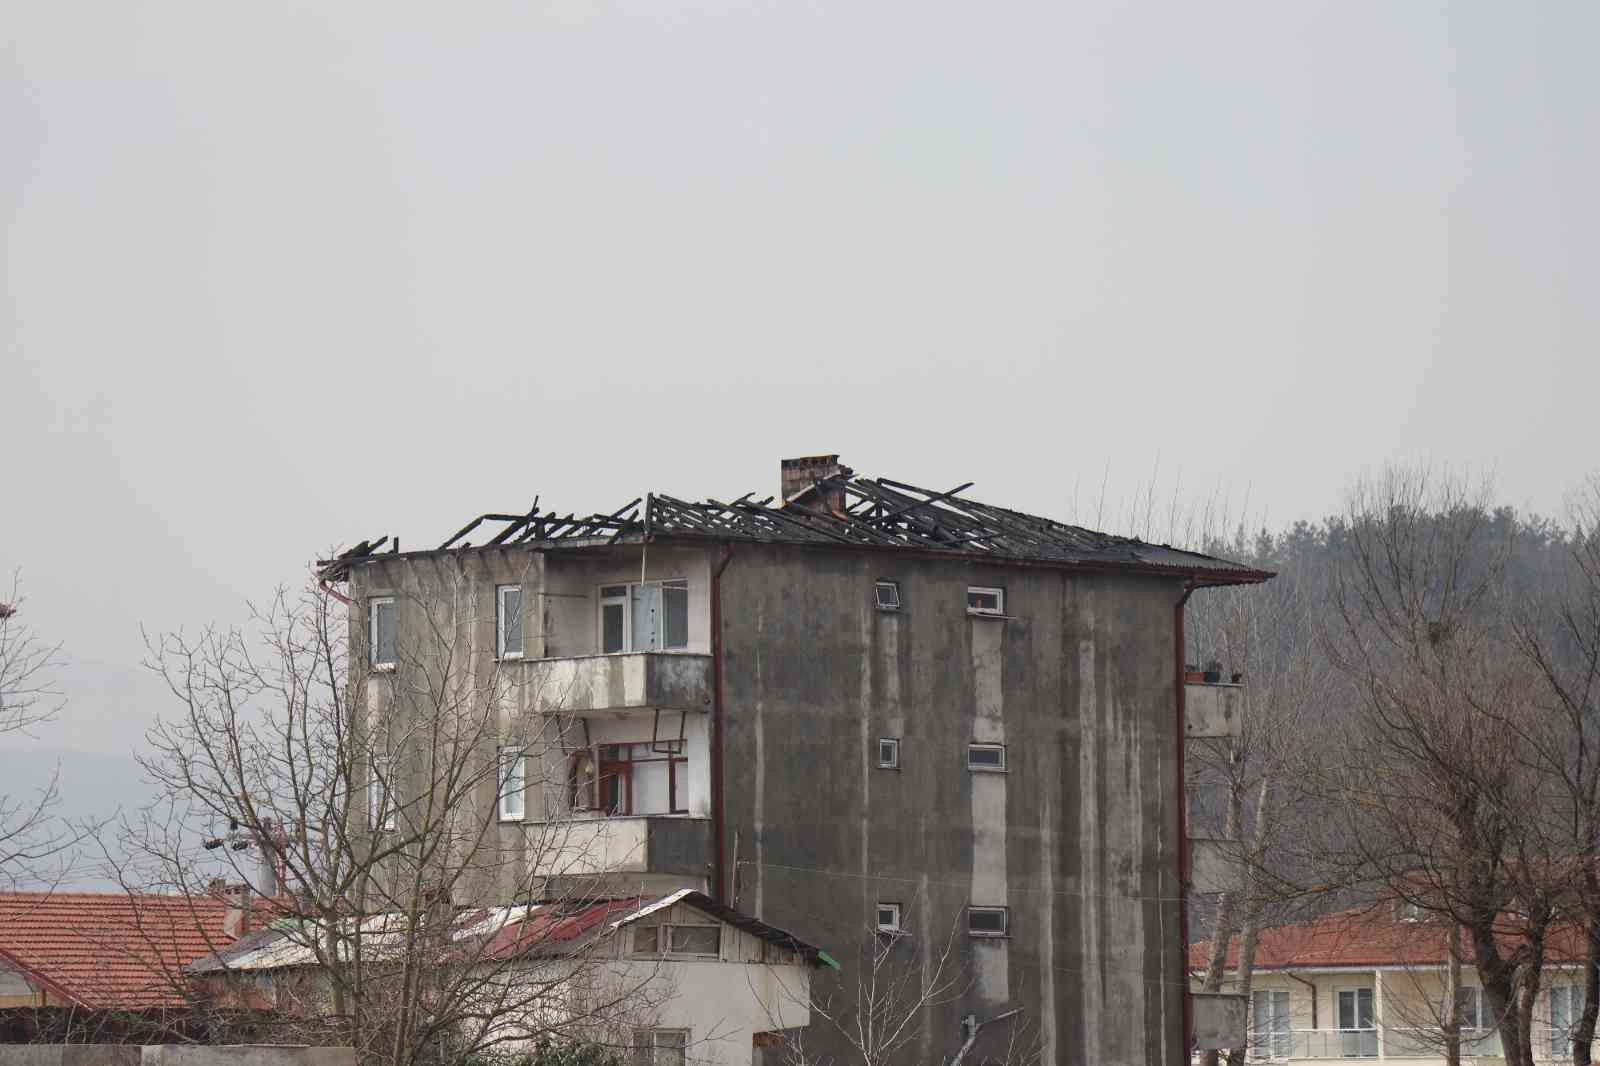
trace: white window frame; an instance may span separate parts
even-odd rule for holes
[[[691,1030],[666,1028],[634,1029],[631,1047],[631,1066],[680,1066],[688,1061],[687,1051],[691,1041]],[[658,1041],[663,1035],[673,1039],[681,1038],[681,1044],[662,1045]],[[641,1038],[646,1038],[648,1042],[644,1044],[640,1043]]]
[[[376,831],[393,831],[396,827],[397,807],[394,784],[394,769],[396,760],[391,755],[371,755],[368,761],[368,787],[367,796],[369,829]]]
[[[875,923],[878,933],[895,934],[903,932],[901,924],[902,914],[901,904],[897,902],[886,902],[880,901],[875,904]],[[889,916],[886,921],[886,914]]]
[[[1480,1030],[1484,1029],[1483,1020],[1483,998],[1481,986],[1469,985],[1459,985],[1456,990],[1457,997],[1470,992],[1473,1014],[1470,1025],[1463,1024],[1458,1010],[1458,1023],[1463,1029]]]
[[[967,910],[967,929],[969,936],[976,938],[984,938],[995,939],[1009,937],[1009,908],[1002,906],[986,906],[968,905]],[[1000,931],[982,930],[973,930],[972,925],[972,918],[975,913],[998,914],[1001,920],[1001,927]]]
[[[520,583],[496,586],[496,645],[498,659],[520,659],[524,657],[524,645],[522,623],[523,615],[521,598],[523,589]],[[510,615],[506,607],[506,600],[509,593],[515,593],[517,598],[516,620],[517,644],[515,648],[509,647],[507,638],[508,634]]]
[[[1371,984],[1359,985],[1336,986],[1334,990],[1334,1031],[1343,1034],[1374,1033],[1373,1039],[1381,1049],[1381,1040],[1378,1035],[1378,1003],[1376,986]],[[1340,1010],[1340,1001],[1343,994],[1350,993],[1355,997],[1355,1006],[1354,1013],[1359,1024],[1359,1006],[1360,994],[1363,990],[1369,994],[1372,1004],[1372,1023],[1370,1027],[1345,1028],[1341,1025]],[[1360,1043],[1356,1044],[1355,1053],[1349,1050],[1349,1041],[1341,1040],[1341,1058],[1371,1058],[1376,1057],[1360,1054]]]
[[[967,613],[976,615],[1001,617],[1005,615],[1005,591],[1004,587],[986,586],[968,586],[967,593]],[[972,599],[973,595],[994,596],[996,604],[993,608],[972,605]]]
[[[875,605],[878,610],[890,612],[899,611],[902,606],[898,582],[889,580],[877,580],[875,584]]]
[[[374,670],[383,671],[392,671],[396,665],[394,657],[384,661],[379,660],[379,622],[380,608],[385,607],[389,608],[391,635],[397,638],[395,596],[375,596],[368,599],[369,641],[369,663]],[[391,656],[396,655],[395,648],[391,645],[390,652]]]
[[[642,581],[624,581],[606,582],[596,586],[596,649],[599,654],[628,654],[634,651],[632,643],[633,633],[632,603],[635,588],[646,585],[683,588],[686,598],[691,587],[686,577]],[[622,631],[622,649],[611,652],[605,652],[604,611],[606,604],[620,604],[623,610]],[[666,647],[665,618],[660,619],[662,627],[661,637],[662,645],[657,651],[676,652],[687,651],[691,643],[686,611],[684,643],[681,647]],[[603,590],[618,587],[624,588],[623,596],[606,596]]]
[[[877,741],[877,769],[899,769],[900,739],[881,737]],[[886,744],[890,753],[889,758],[885,758]]]
[[[1569,981],[1549,985],[1546,992],[1546,1019],[1548,1023],[1549,1043],[1549,1057],[1557,1059],[1571,1059],[1571,1030],[1576,1024],[1583,1011],[1583,986]],[[1565,1026],[1557,1026],[1556,1020],[1555,1000],[1558,989],[1567,1001],[1567,1021]]]
[[[525,746],[500,746],[497,753],[496,779],[497,783],[497,811],[499,820],[503,822],[521,822],[526,818],[527,756]],[[515,763],[517,767],[517,777],[521,786],[513,791],[508,789],[512,776],[508,768]]]
[[[1291,1017],[1292,1001],[1288,990],[1276,989],[1252,990],[1249,1006],[1248,1030],[1250,1039],[1249,1058],[1258,1061],[1288,1059],[1288,1052],[1280,1053],[1280,1048],[1287,1047],[1292,1049],[1291,1039],[1292,1025]],[[1279,1015],[1275,1009],[1275,999],[1280,996],[1284,997],[1285,1009],[1282,1016],[1286,1027],[1281,1030],[1275,1028],[1263,1031],[1256,1025],[1258,997],[1269,997],[1269,1013],[1275,1021]]]
[[[968,746],[967,769],[972,772],[1001,773],[1007,772],[1007,761],[1006,746],[1002,744],[971,742]],[[979,764],[974,764],[971,757],[975,751],[994,751],[999,753],[999,765]]]

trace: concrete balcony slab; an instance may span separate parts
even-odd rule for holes
[[[584,715],[656,708],[684,711],[708,711],[712,700],[712,661],[709,655],[674,652],[639,652],[590,656],[521,660],[518,664],[525,708],[538,713]]]

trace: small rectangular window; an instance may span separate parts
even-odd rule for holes
[[[1008,910],[1003,907],[974,907],[967,908],[969,934],[976,937],[1005,937],[1008,931]]]
[[[878,743],[877,767],[883,769],[897,769],[899,765],[899,740],[891,738],[880,738]]]
[[[876,906],[876,927],[879,932],[901,932],[901,904],[891,902],[879,902]]]
[[[901,603],[898,582],[880,580],[876,582],[876,605],[878,609],[888,611],[899,610]]]
[[[394,759],[388,756],[377,755],[370,757],[368,769],[368,827],[375,830],[393,830],[396,826],[395,798],[393,788]]]
[[[497,593],[497,653],[501,659],[521,658],[523,654],[523,637],[521,607],[521,588],[517,585],[498,586]]]
[[[660,953],[658,933],[661,927],[657,926],[635,926],[633,934],[632,953],[642,955],[655,955]]]
[[[671,954],[707,956],[716,956],[720,954],[721,926],[675,926],[668,926],[668,949]]]
[[[1006,770],[1006,750],[1003,745],[974,743],[969,745],[968,754],[968,769],[977,771],[1002,772]]]
[[[500,747],[499,752],[499,790],[498,809],[500,821],[522,821],[525,815],[526,757],[523,747]]]
[[[369,612],[371,665],[377,669],[392,669],[395,664],[395,602],[393,597],[380,597],[369,600]]]
[[[663,617],[661,646],[666,649],[686,649],[688,645],[688,588],[686,580],[662,582]]]
[[[997,587],[988,587],[970,586],[967,593],[967,608],[969,613],[991,615],[1004,615],[1004,589]]]
[[[685,1030],[636,1030],[633,1039],[633,1066],[685,1066],[689,1032]]]

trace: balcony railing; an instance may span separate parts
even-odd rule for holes
[[[1249,1058],[1258,1061],[1307,1059],[1376,1059],[1379,1051],[1379,1034],[1377,1030],[1342,1030],[1318,1029],[1314,1030],[1291,1030],[1272,1033],[1257,1033],[1251,1039]]]
[[[1444,1033],[1439,1027],[1425,1028],[1408,1028],[1386,1027],[1383,1032],[1383,1049],[1385,1058],[1413,1058],[1443,1060],[1445,1045]],[[1463,1058],[1500,1057],[1502,1053],[1498,1032],[1490,1029],[1463,1029],[1460,1035],[1460,1053]]]
[[[550,714],[562,713],[579,715],[609,711],[658,708],[686,711],[707,711],[711,702],[711,656],[678,652],[638,652],[562,658],[516,660],[521,673],[517,683],[522,687],[525,707],[534,712]]]

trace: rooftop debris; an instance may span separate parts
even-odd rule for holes
[[[573,547],[661,538],[886,548],[997,559],[1064,564],[1087,564],[1202,574],[1226,584],[1260,581],[1271,575],[1236,563],[1196,553],[1099,532],[971,500],[961,495],[971,482],[940,492],[885,478],[854,477],[847,473],[815,482],[816,493],[775,507],[771,496],[754,500],[752,492],[726,503],[713,499],[698,503],[656,493],[637,498],[607,514],[541,513],[537,497],[526,514],[488,513],[471,520],[434,550],[461,551],[475,547],[467,538],[486,523],[500,527],[477,546]],[[323,581],[345,580],[353,566],[378,554],[390,537],[362,542],[318,566]]]

